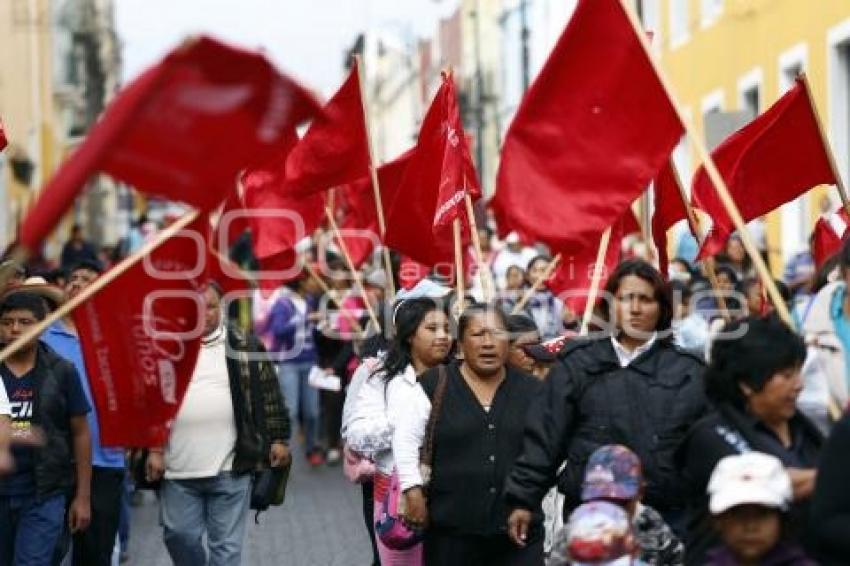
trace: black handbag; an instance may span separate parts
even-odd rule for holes
[[[256,511],[255,518],[255,523],[259,524],[259,515],[271,506],[278,506],[284,504],[286,489],[291,469],[291,459],[285,466],[271,467],[264,467],[252,473],[252,479],[250,509]],[[260,397],[260,389],[254,378],[260,373],[257,367],[256,371],[252,373],[250,383],[250,392],[255,426],[263,440],[262,444],[267,454],[269,445],[265,423],[265,410]]]

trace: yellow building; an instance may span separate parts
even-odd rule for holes
[[[768,107],[789,88],[800,71],[807,73],[817,106],[832,144],[840,171],[846,183],[850,169],[850,0],[637,0],[636,5],[646,28],[655,32],[653,42],[679,101],[704,142],[708,131],[725,113],[739,111],[756,114]],[[822,206],[822,195],[828,194],[834,207],[839,203],[836,189],[821,187],[770,214],[767,220],[767,238],[773,270],[778,272],[785,260],[806,247],[808,237]],[[682,145],[677,150],[677,166],[687,180],[699,164],[693,151]]]

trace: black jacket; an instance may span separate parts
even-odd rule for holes
[[[41,500],[61,492],[70,493],[75,485],[75,476],[73,448],[69,409],[67,401],[72,380],[80,380],[77,372],[72,363],[64,359],[48,346],[39,341],[34,376],[34,390],[32,426],[41,428],[45,439],[45,444],[33,450],[36,496]]]
[[[572,341],[559,355],[560,359],[548,376],[542,395],[535,400],[526,425],[523,450],[507,482],[506,496],[510,505],[536,510],[547,490],[554,484],[556,471],[566,459],[566,466],[558,481],[559,488],[566,496],[564,511],[565,517],[580,501],[580,489],[586,463],[591,453],[602,445],[615,443],[627,446],[639,456],[643,464],[646,483],[644,502],[662,512],[685,506],[685,491],[683,482],[673,462],[674,451],[690,427],[706,410],[703,382],[704,365],[700,359],[682,351],[665,341],[658,341],[625,368],[621,368],[610,338]]]
[[[712,472],[718,461],[725,457],[754,450],[776,456],[787,465],[786,456],[776,449],[776,444],[757,431],[756,419],[727,404],[718,404],[714,410],[694,425],[676,455],[677,464],[683,469],[688,486],[688,499],[686,551],[686,564],[703,564],[706,552],[721,542],[714,530],[708,508],[707,486]],[[801,462],[795,465],[809,468],[817,466],[823,438],[816,426],[799,412],[791,420],[792,434],[799,435]],[[793,504],[790,512],[787,536],[797,539],[808,515],[808,502]]]
[[[274,367],[267,357],[264,349],[257,337],[228,326],[228,349],[227,366],[237,432],[233,469],[234,473],[247,473],[267,466],[270,444],[277,441],[286,442],[290,437],[290,421]]]
[[[850,472],[850,412],[846,414],[836,423],[822,452],[815,491],[811,504],[810,529],[816,556],[822,564],[839,564],[850,557],[850,490],[847,483]]]

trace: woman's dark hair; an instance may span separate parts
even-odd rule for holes
[[[492,305],[481,303],[477,303],[466,308],[459,318],[457,329],[457,340],[461,342],[471,321],[474,317],[491,313],[495,315],[501,322],[504,328],[508,331],[508,316],[500,309]]]
[[[835,254],[824,261],[820,268],[816,272],[812,286],[812,293],[817,293],[830,282],[829,278],[832,273],[839,265],[839,254]]]
[[[673,314],[672,298],[669,286],[657,269],[643,259],[628,259],[619,264],[609,278],[605,287],[607,297],[615,297],[622,280],[626,277],[631,275],[641,278],[653,287],[653,295],[659,306],[659,316],[655,331],[661,331],[668,330],[671,325]],[[613,320],[610,301],[604,300],[602,310],[609,321]]]
[[[713,345],[710,364],[705,374],[706,394],[714,403],[729,403],[741,410],[746,409],[746,399],[740,387],[742,383],[755,391],[760,391],[776,372],[802,366],[806,356],[806,350],[803,340],[783,323],[774,313],[764,317],[752,316],[727,323]]]
[[[689,302],[693,294],[689,283],[679,280],[672,280],[669,284],[672,297],[678,297],[680,303],[685,303]]]
[[[5,297],[0,304],[0,316],[14,310],[25,310],[30,311],[35,318],[40,321],[44,319],[47,315],[47,306],[44,299],[39,295],[35,293],[24,291],[15,291]]]
[[[539,334],[539,330],[536,324],[532,318],[526,315],[520,314],[511,314],[506,317],[506,329],[510,332],[512,341],[520,334],[535,332]]]
[[[842,271],[850,269],[850,239],[846,239],[843,243],[838,253],[836,254],[838,258],[838,265]]]
[[[383,361],[373,373],[373,375],[381,373],[387,382],[405,369],[412,361],[411,340],[424,319],[430,312],[441,311],[448,317],[447,304],[440,299],[428,298],[416,298],[401,301],[396,307],[393,318],[394,336],[389,342]]]
[[[737,273],[734,268],[730,265],[726,263],[721,263],[716,265],[715,269],[716,275],[724,274],[728,277],[730,281],[733,286],[738,286],[739,280]]]
[[[540,254],[535,256],[527,263],[525,272],[528,273],[536,262],[541,261],[545,262],[547,264],[552,260],[548,255]]]

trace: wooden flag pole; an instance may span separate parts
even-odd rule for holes
[[[628,0],[620,0],[620,4],[631,24],[634,32],[654,70],[657,77],[699,157],[717,193],[741,237],[744,246],[765,285],[778,314],[790,328],[794,328],[793,320],[787,307],[764,260],[759,252],[731,195],[710,154],[690,123],[673,95],[670,83],[662,72],[654,56],[648,40],[629,4]]]
[[[692,231],[701,247],[705,241],[705,235],[702,230],[701,224],[688,198],[677,171],[675,167],[671,165],[672,173],[679,195],[686,210],[687,219]],[[711,286],[715,291],[719,309],[723,318],[727,321],[731,320],[725,298],[721,294],[716,272],[714,258],[709,257],[705,259],[705,264],[708,278]]]
[[[531,287],[527,290],[518,303],[513,308],[511,312],[512,315],[520,313],[528,302],[552,274],[563,257],[559,252],[549,263],[544,271],[539,278],[534,281]]]
[[[354,317],[352,313],[345,309],[339,300],[338,301],[333,292],[319,275],[315,271],[308,261],[303,261],[303,267],[311,278],[321,287],[323,291],[329,298],[339,309],[341,314],[348,319],[358,334],[362,336],[364,335],[364,331],[358,320]]]
[[[196,219],[199,213],[196,209],[185,214],[171,225],[161,231],[149,242],[145,244],[138,250],[96,279],[75,297],[65,303],[10,344],[0,351],[0,362],[5,361],[8,357],[17,352],[20,348],[36,338],[54,322],[66,316],[148,255],[179,231],[183,229]]]
[[[841,175],[836,163],[833,151],[826,135],[820,115],[813,98],[809,81],[805,72],[799,75],[807,92],[808,97],[823,145],[827,157],[836,182],[836,187],[843,206],[846,212],[850,215],[850,201]]]
[[[375,326],[376,332],[380,332],[381,327],[365,291],[360,274],[354,265],[351,257],[333,216],[333,212],[327,206],[325,209],[326,216],[346,262],[347,266],[351,273],[355,284],[358,288],[362,299],[363,299],[371,321]]]
[[[469,226],[478,268],[478,273],[482,287],[482,290],[485,303],[491,303],[494,295],[493,290],[493,284],[489,268],[484,262],[483,254],[474,213],[473,203],[470,196],[464,189],[465,195],[466,211],[469,222]]]
[[[461,235],[461,220],[457,216],[453,221],[453,228],[456,282],[457,291],[456,306],[458,316],[463,313],[465,302],[464,272],[463,251]]]
[[[605,261],[609,245],[612,230],[610,226],[604,231],[601,237],[594,268],[591,285],[587,299],[580,329],[580,336],[584,336],[587,334],[590,321],[598,293]]]
[[[377,171],[374,148],[371,132],[370,119],[367,96],[365,85],[365,74],[361,56],[355,53],[354,57],[358,73],[358,82],[360,91],[369,157],[369,167],[380,232],[382,253],[386,277],[389,302],[394,302],[395,290],[392,264],[389,249],[385,242],[386,232],[386,224]]]

